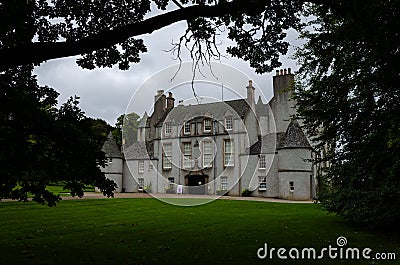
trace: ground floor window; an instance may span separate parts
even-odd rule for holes
[[[171,177],[172,178],[168,178],[168,186],[169,188],[173,188],[175,181],[175,179]]]
[[[144,188],[144,178],[138,178],[138,180],[139,190],[143,190]]]
[[[221,190],[227,190],[228,188],[228,178],[225,176],[221,176]]]
[[[259,176],[259,190],[261,191],[265,191],[267,188],[266,177],[264,176]]]
[[[295,188],[294,185],[294,181],[290,181],[289,184],[289,186],[290,192],[294,192]]]

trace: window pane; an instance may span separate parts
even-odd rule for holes
[[[265,169],[266,167],[266,159],[265,155],[260,155],[259,160],[259,168],[261,169]]]
[[[210,132],[211,130],[211,126],[212,128],[211,123],[212,125],[211,119],[205,119],[204,122],[204,132]]]
[[[228,181],[226,176],[222,176],[221,179],[221,190],[227,190],[228,188]]]
[[[227,166],[233,166],[234,164],[233,148],[233,144],[231,140],[229,139],[224,141],[224,165]]]
[[[203,167],[212,167],[213,159],[213,143],[210,141],[204,141],[203,144]]]
[[[231,117],[227,117],[225,120],[225,126],[226,130],[232,130],[233,128],[233,118]]]
[[[143,173],[144,171],[144,161],[139,161],[138,168],[139,173]]]
[[[191,143],[183,143],[183,164],[184,168],[191,168],[192,152],[192,148]]]
[[[163,167],[164,169],[168,169],[172,168],[172,161],[171,163],[172,155],[172,145],[170,144],[164,144],[163,147]]]

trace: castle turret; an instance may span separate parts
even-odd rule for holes
[[[290,68],[286,69],[276,70],[276,74],[273,78],[273,87],[274,95],[273,99],[269,103],[272,111],[274,115],[274,119],[276,124],[276,132],[285,132],[288,127],[290,123],[291,116],[295,113],[295,102],[292,98],[293,94],[293,90],[294,76],[291,72]]]

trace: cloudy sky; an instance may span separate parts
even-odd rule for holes
[[[80,106],[87,116],[106,120],[109,124],[114,125],[118,116],[128,111],[134,111],[141,116],[145,111],[151,112],[152,102],[157,90],[162,89],[166,91],[172,88],[177,102],[183,100],[190,103],[193,96],[190,83],[192,77],[188,67],[182,68],[174,82],[170,82],[175,72],[178,61],[174,60],[172,55],[164,51],[172,48],[171,43],[177,40],[186,28],[186,22],[179,22],[157,31],[150,35],[139,36],[144,39],[148,52],[141,55],[141,62],[137,64],[132,64],[129,71],[121,71],[116,67],[91,70],[86,70],[77,66],[75,62],[77,57],[71,57],[47,61],[34,70],[40,84],[51,86],[60,93],[59,103],[63,103],[71,96],[76,95],[80,96]],[[269,100],[272,96],[272,79],[273,73],[260,75],[256,74],[248,65],[248,63],[234,58],[222,58],[220,62],[215,62],[214,66],[216,70],[221,63],[223,71],[216,71],[215,76],[205,70],[205,79],[213,81],[200,83],[196,91],[206,103],[207,98],[222,98],[221,84],[225,84],[224,99],[233,99],[246,94],[245,88],[248,84],[248,79],[253,80],[256,91],[256,96],[260,95],[265,100]],[[291,67],[293,71],[297,69],[295,62],[289,58],[293,51],[293,46],[287,56],[282,57],[283,68]],[[225,48],[231,43],[226,39],[221,39],[221,53],[225,55]],[[291,43],[298,43],[296,33],[289,31],[288,38]],[[189,56],[184,58],[189,64],[190,60]],[[236,81],[231,78],[241,76]]]

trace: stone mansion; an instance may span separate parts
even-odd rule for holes
[[[171,193],[220,195],[241,196],[244,190],[252,196],[279,198],[294,200],[310,200],[316,197],[316,187],[315,168],[310,161],[313,154],[312,148],[298,121],[290,119],[295,112],[295,103],[291,98],[294,76],[289,69],[277,71],[273,79],[273,98],[267,103],[263,103],[261,98],[255,99],[255,89],[250,81],[246,88],[248,98],[193,105],[176,104],[171,92],[166,96],[160,89],[155,97],[153,112],[150,116],[145,112],[139,123],[137,142],[130,146],[123,146],[123,152],[121,152],[110,134],[103,147],[109,162],[103,170],[107,178],[114,180],[118,187],[116,192],[132,192]]]

